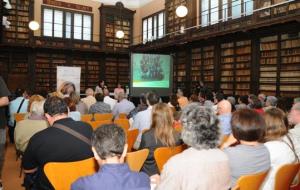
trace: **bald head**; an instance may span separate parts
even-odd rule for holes
[[[217,106],[217,111],[219,115],[226,114],[227,114],[231,113],[232,107],[231,103],[227,100],[223,100],[219,102]]]
[[[106,87],[103,91],[104,96],[109,96],[109,91]]]
[[[289,115],[289,120],[291,124],[295,124],[296,125],[300,123],[300,102],[295,104],[294,104]]]
[[[90,88],[88,88],[87,90],[86,88],[85,94],[86,92],[86,96],[93,96],[94,94],[94,90]]]

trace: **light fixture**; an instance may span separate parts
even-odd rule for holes
[[[38,22],[36,21],[33,21],[29,22],[29,28],[34,31],[38,30],[40,26]]]
[[[124,34],[125,35],[123,31],[124,30],[118,30],[116,33],[116,37],[120,39],[124,38]]]
[[[177,7],[176,10],[176,15],[179,17],[184,17],[188,14],[188,10],[186,6],[182,5],[181,5]]]

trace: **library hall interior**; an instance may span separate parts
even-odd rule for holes
[[[0,190],[300,190],[300,0],[0,0]]]

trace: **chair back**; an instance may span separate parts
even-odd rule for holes
[[[294,181],[295,183],[296,184],[292,184],[292,187],[291,185],[290,190],[300,190],[300,167],[297,175]]]
[[[119,119],[127,119],[127,114],[125,113],[120,113],[119,115]]]
[[[88,122],[92,120],[93,116],[92,114],[85,114],[81,115],[81,121],[86,122]]]
[[[161,172],[165,163],[173,156],[177,154],[182,152],[187,147],[184,145],[178,145],[180,146],[172,147],[163,147],[157,148],[154,152],[154,156],[157,166],[159,170],[159,172]]]
[[[128,131],[130,127],[129,120],[127,119],[118,119],[114,120],[114,123],[118,125],[124,129],[126,131]]]
[[[88,123],[92,126],[93,130],[95,130],[102,125],[106,124],[110,124],[113,122],[110,120],[104,120],[100,121],[90,121],[86,123]]]
[[[147,158],[149,153],[149,149],[144,149],[133,152],[127,153],[126,158],[126,162],[131,170],[137,172],[139,172],[141,169],[144,163]]]
[[[113,117],[113,114],[111,113],[95,113],[94,115],[94,119],[95,121],[110,120],[112,121]]]
[[[297,174],[297,171],[298,173],[300,167],[300,163],[292,164],[286,164],[282,166],[277,170],[275,178],[275,186],[274,190],[289,190],[291,185],[293,181],[293,180]]]
[[[127,131],[127,140],[128,148],[128,152],[131,152],[134,144],[136,140],[139,133],[139,130],[138,129],[135,129]]]
[[[18,122],[24,120],[26,113],[16,113],[14,114],[16,122]]]
[[[51,162],[47,163],[44,167],[44,171],[47,177],[54,188],[54,189],[61,190],[70,190],[71,188],[71,184],[76,181],[79,177],[81,177],[93,174],[93,173],[97,172],[98,168],[98,164],[94,158],[90,158],[85,160],[73,162]]]
[[[235,187],[234,186],[233,190],[259,190],[267,175],[269,170],[255,174],[242,176],[241,176],[238,180]]]

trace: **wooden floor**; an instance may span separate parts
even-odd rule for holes
[[[2,175],[3,187],[4,190],[24,190],[24,189],[21,185],[23,181],[23,175],[21,179],[19,176],[20,168],[20,158],[17,162],[16,160],[16,156],[15,151],[14,144],[8,143],[7,146],[5,156],[4,166]]]

